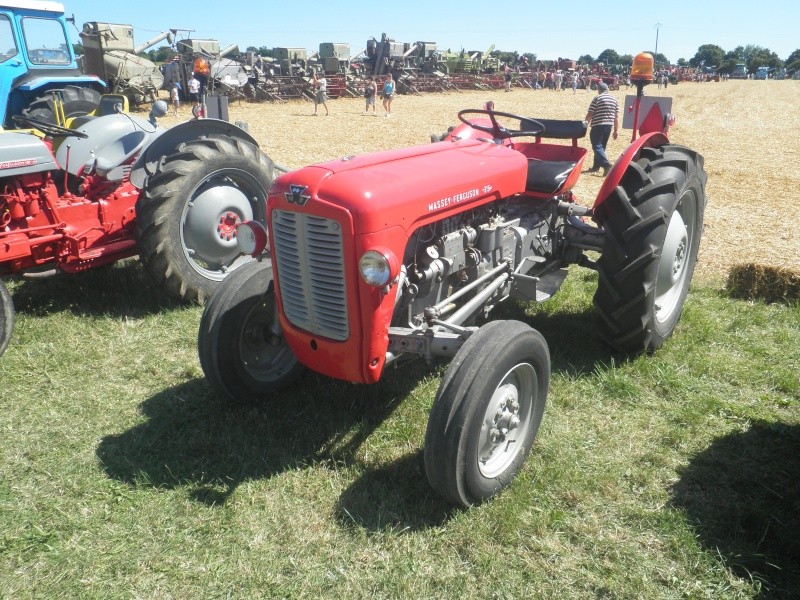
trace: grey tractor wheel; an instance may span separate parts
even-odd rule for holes
[[[136,233],[142,264],[167,293],[178,299],[203,304],[227,274],[253,258],[239,254],[235,229],[238,223],[249,220],[257,220],[265,224],[267,192],[275,177],[274,164],[255,146],[239,139],[205,138],[180,145],[175,153],[166,157],[156,173],[149,178],[136,205]]]
[[[0,356],[2,356],[9,344],[13,332],[15,317],[15,311],[12,298],[4,283],[0,279]]]
[[[674,330],[680,317],[693,274],[703,228],[706,176],[701,155],[685,147],[667,144],[663,147],[642,149],[639,159],[629,165],[620,183],[607,201],[602,224],[605,231],[604,249],[598,263],[599,280],[594,302],[599,319],[600,333],[613,347],[624,352],[651,352],[661,347]]]
[[[509,320],[489,322],[472,335],[456,354],[440,385],[430,415],[425,438],[424,457],[425,472],[430,485],[448,501],[465,507],[480,503],[495,495],[509,484],[529,454],[541,422],[548,392],[551,366],[548,347],[541,334],[524,323]]]
[[[237,269],[219,285],[204,309],[198,333],[198,350],[201,366],[210,384],[218,396],[232,402],[240,403],[253,402],[267,397],[292,383],[304,370],[286,343],[278,324],[271,265],[268,260],[258,261],[254,260]]]
[[[49,91],[32,100],[22,112],[23,115],[51,123],[56,123],[53,96],[53,92],[58,92],[63,102],[64,115],[67,119],[86,115],[94,111],[100,105],[101,94],[92,88],[75,86],[65,86],[64,88]]]

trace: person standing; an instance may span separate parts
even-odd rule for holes
[[[606,147],[611,136],[616,140],[618,136],[619,114],[618,102],[608,91],[608,85],[601,81],[597,87],[598,93],[592,100],[584,120],[590,123],[591,127],[590,134],[590,141],[594,154],[593,166],[588,172],[595,173],[602,169],[604,177],[612,166],[606,155]]]
[[[314,70],[312,84],[315,90],[314,101],[314,116],[316,116],[318,107],[321,103],[323,105],[326,111],[326,116],[330,115],[327,105],[327,81],[323,72],[321,79]]]
[[[577,71],[576,71],[572,73],[571,83],[574,95],[576,94],[578,83],[579,76]]]
[[[201,84],[193,72],[192,75],[188,82],[188,97],[192,104],[192,116],[196,119],[200,117],[202,112],[200,102],[200,90]]]
[[[205,96],[207,88],[208,80],[210,73],[210,67],[208,62],[203,56],[198,56],[194,62],[193,71],[194,77],[200,82],[199,95],[199,102],[203,105],[205,102]]]
[[[504,80],[505,92],[511,92],[512,76],[512,70],[510,66],[506,64],[503,69],[504,75]]]
[[[170,91],[170,99],[174,112],[174,116],[178,116],[178,111],[180,104],[180,97],[179,93],[180,89],[180,85],[178,82],[174,82],[172,89]]]
[[[371,106],[374,116],[376,113],[376,105],[375,101],[376,93],[376,87],[374,79],[371,75],[367,80],[364,87],[365,109],[365,114],[368,114]]]
[[[391,114],[391,105],[395,92],[395,84],[392,73],[387,74],[383,89],[383,106],[385,110],[385,117],[389,117]]]

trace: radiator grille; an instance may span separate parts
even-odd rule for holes
[[[287,318],[293,325],[310,333],[338,341],[343,341],[349,338],[349,328],[341,227],[336,221],[311,215],[280,210],[275,210],[272,215],[272,234],[283,308]]]

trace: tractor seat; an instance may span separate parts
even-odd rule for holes
[[[553,161],[528,158],[528,164],[526,185],[525,190],[531,192],[538,192],[550,195],[556,194],[564,184],[569,176],[578,164],[578,161]]]

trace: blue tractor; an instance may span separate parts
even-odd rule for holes
[[[86,115],[96,109],[106,84],[97,77],[83,75],[78,67],[67,30],[63,4],[57,2],[26,0],[0,0],[0,125],[4,128],[14,128],[12,116],[22,115],[50,122],[57,122],[56,97],[62,102],[64,118]]]

